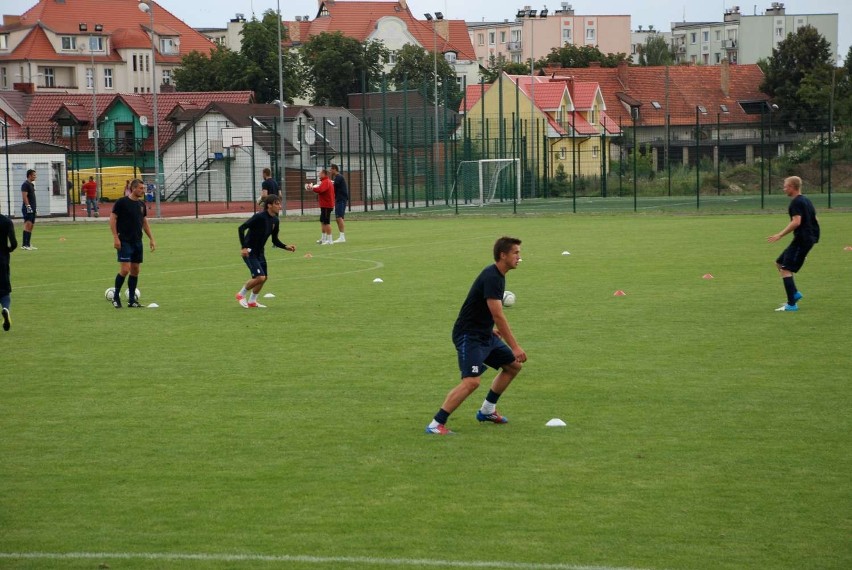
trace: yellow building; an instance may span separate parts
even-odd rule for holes
[[[567,176],[600,176],[608,171],[612,139],[621,135],[619,125],[606,116],[606,105],[598,83],[575,81],[569,77],[525,76],[504,74],[494,84],[469,86],[462,106],[465,122],[462,128],[469,138],[480,143],[490,158],[510,158],[523,156],[539,176],[554,176],[561,165]]]

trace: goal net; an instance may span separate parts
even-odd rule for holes
[[[475,161],[462,161],[457,168],[451,198],[457,200],[459,204],[482,206],[496,202],[503,202],[521,199],[521,180],[520,159],[484,159]]]

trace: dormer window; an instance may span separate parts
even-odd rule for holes
[[[179,39],[175,37],[160,37],[160,53],[167,55],[175,55],[179,54]]]
[[[457,54],[454,52],[446,52],[444,55],[445,60],[449,63],[451,64],[455,64],[457,59]]]
[[[77,49],[76,36],[61,36],[61,49],[64,51],[72,51]]]
[[[89,48],[90,52],[101,52],[105,51],[104,46],[104,36],[90,36],[88,39]]]
[[[0,34],[0,50],[7,50],[8,48],[8,39],[9,35],[7,34]]]

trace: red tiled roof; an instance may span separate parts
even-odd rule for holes
[[[587,121],[583,114],[579,112],[574,113],[566,113],[566,124],[573,127],[579,135],[592,135],[592,136],[600,134],[598,129]]]
[[[759,91],[759,86],[764,76],[758,65],[729,65],[729,91],[727,96],[723,93],[721,84],[722,66],[669,66],[668,98],[666,94],[666,67],[627,67],[623,69],[597,67],[562,69],[549,69],[547,73],[556,73],[555,77],[572,76],[578,81],[599,82],[606,107],[608,118],[615,124],[632,125],[629,109],[621,100],[632,100],[640,104],[640,126],[664,126],[667,112],[671,115],[671,124],[694,124],[695,108],[700,105],[706,108],[709,115],[723,123],[759,122],[759,117],[747,115],[736,102],[744,100],[764,100],[768,97]],[[729,113],[723,113],[719,105],[726,105]],[[659,102],[661,109],[655,109],[651,101]],[[665,106],[668,99],[668,111]]]
[[[33,30],[23,42],[27,46],[20,46],[11,54],[0,56],[0,59],[49,59],[88,60],[90,55],[58,53],[49,42],[45,45],[47,38],[44,34],[44,28],[56,34],[86,37],[93,32],[95,24],[103,25],[103,35],[111,36],[111,49],[151,47],[151,40],[148,31],[150,27],[150,16],[140,10],[135,0],[110,1],[106,7],[104,0],[67,0],[61,3],[54,0],[41,0],[22,15],[19,23],[0,27],[0,32],[32,28]],[[153,1],[154,29],[158,34],[180,37],[179,54],[165,56],[157,51],[156,58],[157,62],[179,63],[181,56],[195,50],[205,54],[214,47],[214,43]],[[119,59],[117,54],[111,54],[107,57],[95,58],[103,60]],[[79,30],[79,23],[86,23],[89,29],[85,33]]]
[[[593,108],[596,97],[600,91],[600,86],[595,82],[576,82],[574,86],[573,95],[573,102],[576,109],[581,110],[588,110]]]
[[[601,111],[600,116],[600,125],[605,129],[608,134],[615,135],[621,134],[621,129],[616,121],[614,121],[603,111]]]
[[[63,107],[83,122],[90,123],[93,98],[91,94],[59,94],[38,92],[33,95],[32,102],[24,119],[23,129],[29,139],[56,144],[70,144],[70,140],[60,138],[61,131],[56,123],[51,120]],[[235,92],[179,92],[158,94],[158,115],[159,143],[162,148],[176,135],[176,125],[166,120],[167,115],[178,105],[194,105],[205,107],[213,102],[250,104],[253,100],[253,94],[247,90]],[[96,94],[95,105],[99,117],[120,101],[124,102],[140,116],[146,116],[150,119],[153,114],[153,94]],[[93,150],[92,142],[83,136],[78,141],[81,152],[89,152]],[[153,136],[145,140],[145,150],[153,150]]]
[[[543,111],[551,111],[559,108],[567,92],[567,87],[564,83],[548,82],[542,82],[539,77],[535,77],[534,99],[536,107]],[[529,98],[531,89],[531,81],[529,76],[506,76],[511,80],[516,83],[522,92]]]
[[[427,21],[416,19],[407,6],[397,1],[362,1],[358,0],[346,1],[336,0],[325,2],[321,5],[316,18],[308,23],[284,22],[289,30],[298,25],[300,42],[306,42],[310,37],[326,32],[340,32],[363,43],[374,32],[378,20],[384,17],[394,17],[404,21],[408,31],[422,47],[430,51],[434,49],[435,37],[432,25]],[[470,40],[466,23],[462,20],[446,20],[448,29],[448,38],[437,35],[437,45],[439,53],[454,52],[458,54],[459,59],[476,61],[476,55]],[[327,10],[328,15],[320,15],[323,7]]]

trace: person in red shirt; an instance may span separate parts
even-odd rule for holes
[[[333,245],[331,225],[331,214],[335,206],[335,195],[333,183],[329,178],[327,169],[321,169],[319,177],[320,179],[318,184],[306,184],[306,189],[311,190],[318,195],[320,210],[320,219],[322,236],[318,243],[322,245]]]
[[[94,217],[99,217],[99,208],[97,198],[97,184],[92,176],[90,176],[88,181],[82,185],[82,189],[86,197],[86,206],[87,216],[91,218],[94,213]]]

